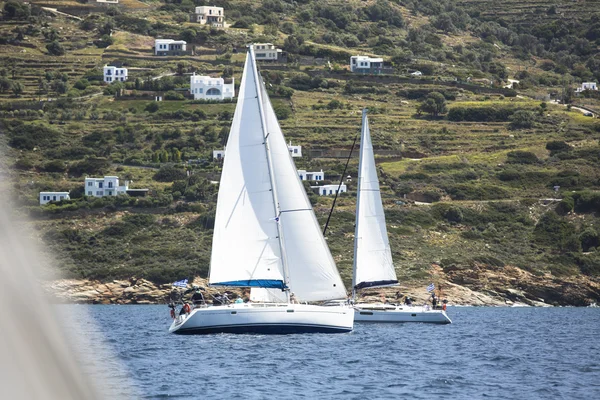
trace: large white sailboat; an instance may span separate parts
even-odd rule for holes
[[[398,281],[393,263],[386,226],[384,211],[382,203],[366,109],[364,108],[362,118],[357,198],[353,274],[353,299],[356,303],[357,291],[364,288],[371,288],[397,285]],[[355,303],[355,321],[366,322],[410,322],[451,323],[444,310],[434,310],[426,306]]]
[[[227,144],[218,197],[209,276],[209,285],[214,286],[259,288],[279,295],[281,302],[253,302],[195,308],[188,314],[177,317],[170,328],[170,332],[181,334],[230,333],[262,333],[347,332],[353,329],[353,308],[343,305],[331,307],[307,303],[346,298],[346,291],[298,175],[262,80],[257,70],[253,47],[249,46],[236,108]]]

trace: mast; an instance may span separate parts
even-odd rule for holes
[[[355,221],[354,255],[353,262],[352,287],[352,300],[354,301],[356,298],[356,288],[357,256],[359,225],[360,194],[361,189],[362,173],[362,169],[364,150],[364,139],[365,125],[366,117],[368,109],[364,108],[362,114],[361,137],[358,173],[357,181],[357,201]]]
[[[271,193],[273,198],[275,219],[278,235],[278,241],[281,254],[283,270],[283,280],[287,302],[290,303],[289,280],[289,269],[287,263],[287,259],[283,237],[283,233],[280,224],[280,206],[277,193],[275,180],[273,174],[273,168],[269,145],[267,139],[268,135],[265,114],[263,108],[261,85],[258,74],[255,58],[253,45],[249,46],[250,58],[252,65],[255,84],[257,91],[257,96],[258,106],[263,134],[268,168],[269,177],[271,185]]]

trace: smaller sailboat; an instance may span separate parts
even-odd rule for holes
[[[352,300],[356,303],[357,291],[364,288],[372,288],[398,285],[387,233],[385,217],[377,174],[367,115],[367,109],[363,109],[362,121],[357,197],[352,293]],[[425,306],[355,303],[355,321],[364,322],[420,322],[446,324],[451,322],[444,310],[435,310]]]

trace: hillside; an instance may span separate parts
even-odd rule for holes
[[[122,1],[118,7],[87,1],[32,0],[30,5],[15,1],[0,2],[4,12],[0,27],[0,144],[13,181],[3,180],[0,187],[19,201],[18,215],[29,216],[40,240],[47,244],[67,278],[107,281],[135,278],[162,284],[187,277],[205,277],[208,269],[214,213],[220,166],[211,153],[225,144],[235,103],[208,103],[184,98],[191,73],[232,76],[239,84],[246,43],[272,41],[288,53],[288,64],[264,64],[260,67],[287,139],[303,146],[304,158],[295,159],[299,169],[324,170],[327,182],[338,182],[348,153],[360,126],[360,109],[368,108],[384,197],[390,239],[398,276],[410,291],[432,281],[518,301],[546,299],[549,303],[583,305],[599,301],[600,263],[600,123],[574,106],[600,111],[600,98],[595,91],[576,96],[573,89],[584,81],[600,81],[600,14],[595,1],[570,2],[456,1],[210,1],[225,8],[227,29],[216,29],[188,22],[193,6],[204,2]],[[340,197],[328,231],[328,242],[346,284],[351,284],[355,180],[348,182],[349,194]],[[87,198],[83,192],[83,177],[105,174],[133,180],[132,187],[152,189],[147,198]],[[379,55],[395,70],[390,75],[362,76],[348,72],[348,57],[358,54]],[[153,57],[152,46],[156,37],[183,39],[195,47],[194,55]],[[102,65],[118,61],[129,69],[129,81],[110,85],[102,82]],[[39,207],[39,191],[70,190],[72,200]],[[333,199],[309,194],[320,221],[324,224]],[[347,174],[355,179],[358,161],[355,152]],[[520,81],[513,89],[507,89],[508,78]],[[519,298],[509,295],[508,289],[523,291]],[[154,103],[154,95],[162,95],[166,100]],[[518,281],[527,275],[528,286]]]

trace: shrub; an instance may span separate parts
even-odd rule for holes
[[[74,163],[70,166],[69,171],[70,172],[77,175],[89,174],[90,175],[99,175],[105,173],[110,167],[110,161],[105,158],[97,157],[90,157],[81,161]]]
[[[497,174],[497,178],[502,181],[513,181],[521,179],[521,175],[517,170],[513,169],[506,169]]]
[[[145,107],[145,111],[152,113],[153,113],[159,110],[160,107],[158,102],[150,102],[152,103],[148,103]]]
[[[552,152],[556,152],[570,150],[571,146],[565,142],[556,140],[555,141],[551,141],[546,143],[546,149]]]
[[[534,228],[534,238],[536,242],[567,251],[577,251],[580,246],[580,241],[575,235],[575,227],[551,210],[542,216]],[[572,239],[576,239],[576,242]]]
[[[519,110],[512,114],[509,119],[510,121],[509,127],[512,129],[528,129],[533,127],[535,119],[535,116],[533,112],[525,110]]]
[[[65,50],[63,46],[56,40],[54,40],[54,41],[46,45],[46,48],[50,54],[57,56],[61,56],[65,54]]]
[[[583,251],[586,252],[593,248],[597,248],[600,244],[600,237],[598,233],[594,228],[588,228],[582,232],[579,237]]]
[[[454,222],[458,223],[462,222],[463,218],[463,214],[460,208],[453,206],[452,206],[445,211],[444,216],[446,218],[448,222]]]
[[[534,153],[525,151],[512,151],[507,154],[507,163],[520,164],[536,164],[540,162],[538,158]]]
[[[509,198],[511,194],[504,188],[492,185],[456,184],[458,185],[446,187],[445,190],[453,200],[493,200]]]
[[[66,169],[65,163],[63,161],[57,160],[53,160],[44,164],[43,169],[47,172],[64,172]]]
[[[8,130],[10,139],[9,144],[14,148],[26,150],[32,150],[36,147],[40,148],[51,147],[56,144],[59,138],[59,132],[53,129],[41,125],[27,124],[20,122]]]
[[[173,182],[179,180],[187,179],[187,175],[185,171],[172,165],[167,165],[161,167],[157,173],[153,177],[153,179],[160,182]]]
[[[128,214],[123,217],[123,222],[125,222],[141,228],[150,226],[154,223],[156,219],[154,215],[150,214],[145,214],[138,213],[134,214]]]
[[[584,191],[582,192],[577,192],[573,194],[573,198],[575,202],[575,206],[574,207],[575,211],[583,213],[590,212],[596,212],[600,211],[600,192]]]
[[[574,210],[575,202],[572,196],[565,196],[559,203],[556,208],[556,212],[561,215],[565,215]]]

